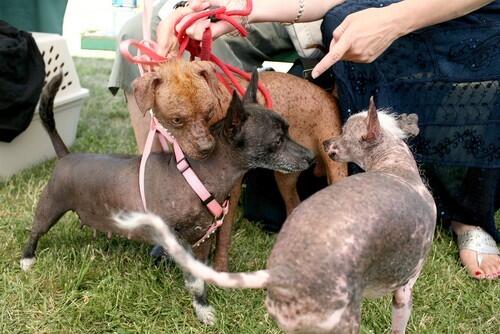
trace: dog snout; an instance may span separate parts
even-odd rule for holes
[[[332,144],[333,142],[333,138],[326,140],[323,142],[323,148],[325,152],[328,152],[329,148]]]
[[[312,153],[314,152],[309,151],[306,157],[306,162],[307,160],[308,165],[312,165],[315,162],[316,158],[314,154]]]
[[[338,146],[334,138],[330,138],[332,139],[325,140],[323,143],[323,147],[324,151],[328,154],[329,157],[333,159],[337,154],[338,152]]]
[[[206,142],[206,143],[201,144],[198,151],[201,157],[204,158],[208,157],[208,156],[212,151],[214,147],[214,144],[210,142]]]

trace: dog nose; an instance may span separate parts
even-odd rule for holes
[[[323,148],[325,152],[328,152],[329,147],[331,144],[333,140],[333,138],[331,139],[325,140],[323,143]]]
[[[201,156],[206,157],[211,153],[214,146],[214,143],[212,142],[206,141],[208,142],[200,143],[198,146],[198,151]]]
[[[311,154],[312,155],[309,155],[306,159],[308,164],[311,165],[315,162],[316,158],[315,156]]]
[[[205,148],[200,150],[200,155],[204,156],[202,157],[207,157],[210,153],[211,152],[211,148]]]

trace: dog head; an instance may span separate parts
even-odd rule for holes
[[[134,81],[134,96],[138,106],[144,115],[151,108],[161,124],[170,131],[186,154],[193,159],[204,159],[210,154],[215,145],[215,140],[209,130],[212,125],[223,117],[225,113],[221,106],[226,105],[230,97],[218,81],[213,63],[202,61],[188,62],[181,60],[167,62],[158,68],[158,72],[148,72]]]
[[[342,162],[354,162],[364,169],[367,164],[367,161],[373,158],[374,151],[381,152],[399,143],[407,137],[418,134],[418,116],[414,114],[407,115],[403,114],[398,119],[394,116],[384,112],[377,112],[372,96],[370,102],[368,111],[361,112],[350,117],[344,125],[342,135],[338,137],[327,140],[323,143],[324,148],[331,159]]]
[[[314,160],[314,154],[309,150],[293,141],[289,136],[287,122],[278,114],[257,103],[257,88],[258,74],[255,70],[243,100],[234,92],[228,110],[226,118],[218,126],[224,139],[231,144],[239,159],[246,168],[263,168],[285,172],[301,171],[307,169]]]

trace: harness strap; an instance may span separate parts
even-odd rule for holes
[[[163,136],[158,136],[167,140],[173,145],[174,155],[176,162],[176,167],[183,176],[189,185],[216,219],[222,217],[224,213],[224,209],[207,189],[191,167],[182,150],[171,134],[159,123],[157,119],[152,116],[150,130],[147,137],[146,143],[141,160],[139,170],[139,185],[142,203],[146,211],[147,207],[145,195],[145,169],[147,160],[150,154],[154,138],[156,133],[158,132]]]

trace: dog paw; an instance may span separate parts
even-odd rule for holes
[[[209,305],[203,305],[196,302],[193,303],[193,304],[197,318],[199,319],[199,321],[206,325],[211,326],[215,324],[216,320],[215,311],[213,307]]]
[[[21,269],[26,272],[26,271],[30,270],[33,265],[35,262],[35,258],[23,258],[22,260],[21,258],[20,265]]]

